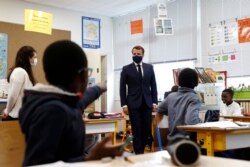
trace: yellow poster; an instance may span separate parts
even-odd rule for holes
[[[33,10],[29,9],[25,9],[25,31],[30,31],[43,33],[51,35],[52,31],[52,14],[40,11]]]

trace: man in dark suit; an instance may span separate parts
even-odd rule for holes
[[[151,146],[153,138],[151,133],[152,111],[155,111],[157,106],[157,89],[154,71],[152,65],[144,63],[142,63],[142,59],[144,55],[144,48],[140,46],[135,46],[132,50],[132,55],[133,63],[127,65],[123,67],[121,74],[120,83],[120,96],[121,104],[124,113],[129,115],[132,130],[133,138],[133,142],[134,152],[137,154],[143,154],[146,145]]]

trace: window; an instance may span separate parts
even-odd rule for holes
[[[164,94],[166,91],[170,91],[172,86],[174,85],[173,73],[173,69],[189,67],[190,68],[194,68],[194,61],[184,61],[182,62],[165,63],[159,64],[153,64],[155,73],[157,86],[158,94],[158,100],[161,101],[163,100]]]

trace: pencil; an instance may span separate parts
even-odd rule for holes
[[[134,163],[132,160],[127,157],[124,157],[124,160],[132,164]]]

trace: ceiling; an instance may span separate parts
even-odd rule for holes
[[[50,6],[67,9],[71,10],[78,11],[95,14],[112,17],[126,14],[134,11],[143,9],[144,8],[158,3],[160,1],[158,0],[23,0],[27,2],[33,3]]]

